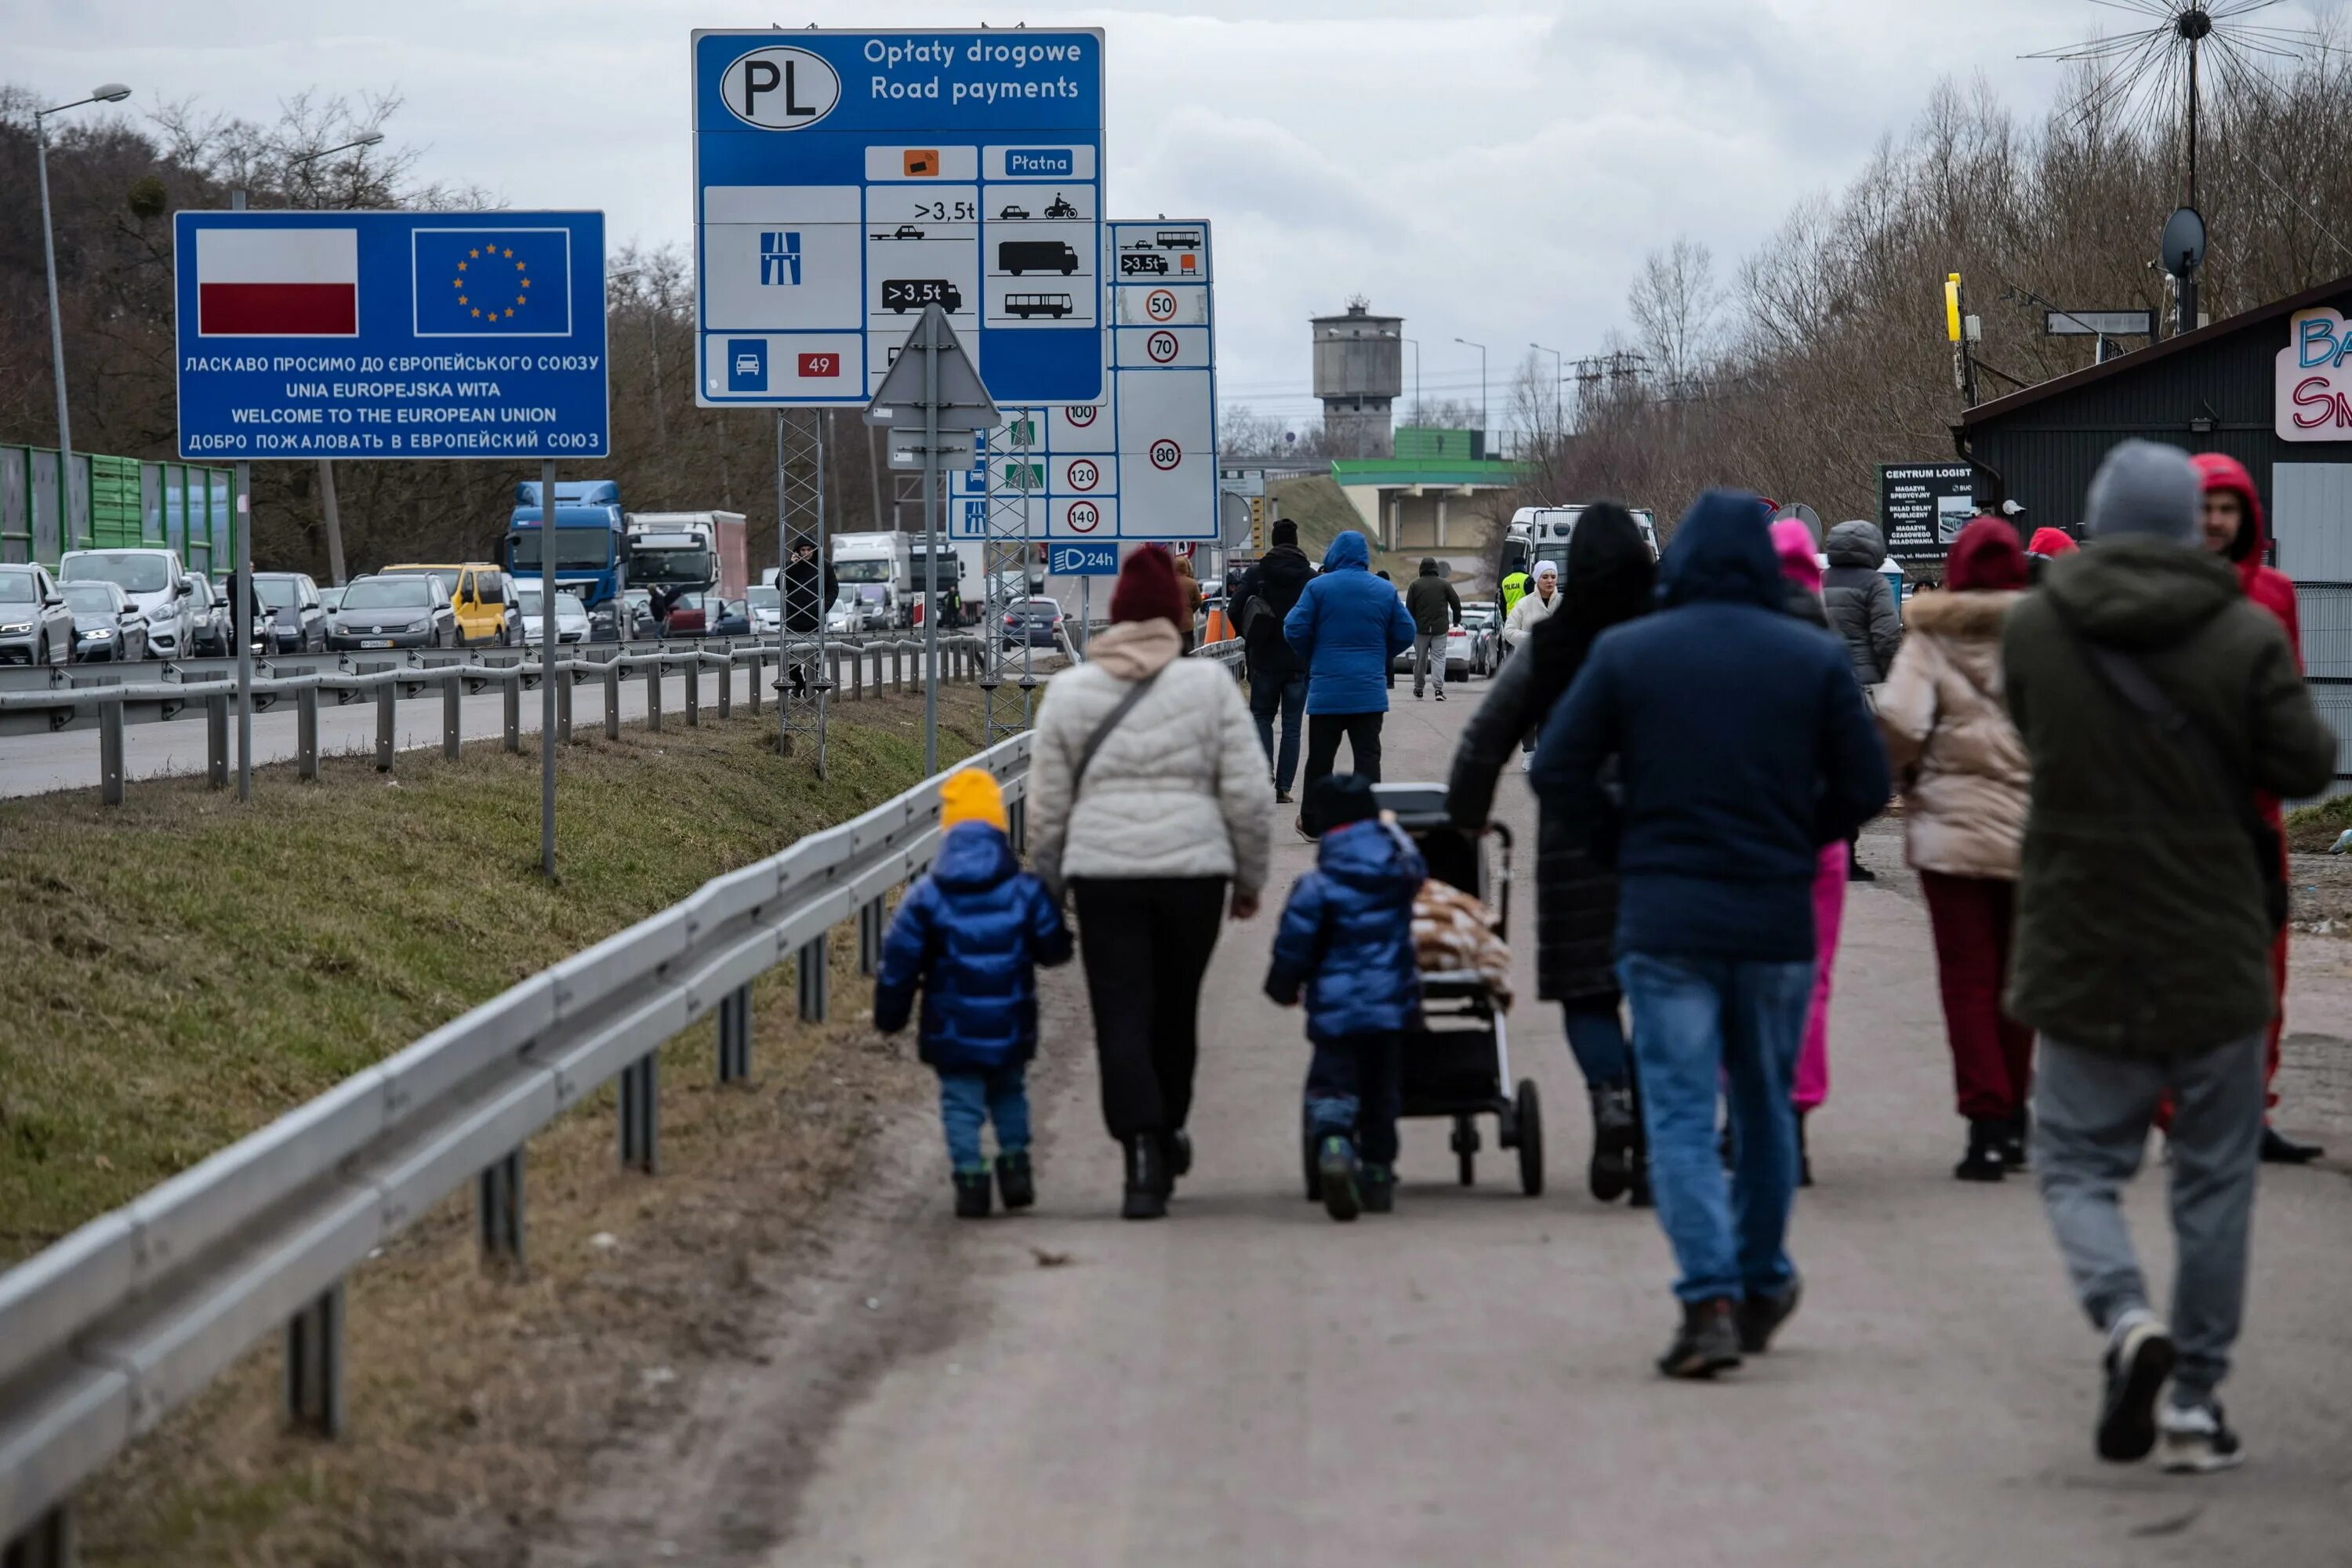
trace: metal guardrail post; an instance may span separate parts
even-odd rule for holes
[[[104,703],[100,710],[101,791],[103,804],[112,806],[121,805],[125,800],[124,719],[121,702]]]
[[[484,1261],[521,1267],[525,1258],[523,1151],[520,1148],[498,1159],[480,1173],[478,1181],[479,1244]]]
[[[620,737],[621,681],[618,665],[614,663],[607,666],[603,676],[604,694],[604,729],[607,740],[617,741]]]
[[[298,776],[305,780],[316,781],[320,775],[319,737],[320,694],[316,686],[305,688],[297,693],[296,702],[298,732]]]
[[[658,1101],[658,1050],[650,1051],[622,1069],[618,1082],[619,1117],[619,1153],[621,1167],[657,1174]]]
[[[1011,802],[1008,810],[1008,825],[1011,846],[1017,854],[1025,854],[1027,849],[1026,832],[1026,796]]]
[[[393,770],[395,732],[395,707],[397,692],[395,684],[388,680],[377,689],[377,730],[375,750],[375,763],[379,772],[389,772]]]
[[[552,677],[556,681],[556,710],[557,715],[556,738],[561,742],[568,742],[572,740],[572,677],[569,670],[560,670]]]
[[[73,1514],[68,1503],[60,1503],[47,1511],[32,1528],[21,1535],[0,1545],[0,1563],[6,1568],[74,1568],[79,1560]]]
[[[764,650],[755,647],[751,652],[749,665],[750,679],[748,689],[748,703],[751,712],[756,717],[761,710],[761,686],[765,663]]]
[[[799,948],[796,963],[799,1015],[803,1022],[823,1022],[826,1018],[829,1000],[827,938],[822,934]]]
[[[691,656],[685,670],[685,720],[688,727],[698,727],[700,723],[700,692],[701,672],[698,656]]]
[[[229,757],[229,706],[227,699],[224,696],[206,698],[205,702],[207,767],[208,784],[213,788],[225,788],[228,781]]]
[[[718,1015],[718,1040],[717,1081],[722,1085],[749,1079],[751,998],[751,987],[747,984],[722,996]]]
[[[851,686],[850,694],[853,700],[862,700],[865,694],[865,660],[862,647],[848,649],[851,676]]]
[[[722,721],[731,717],[732,693],[736,666],[731,655],[720,667],[718,672],[719,676],[718,715]]]
[[[443,710],[443,754],[448,760],[457,760],[461,753],[462,729],[461,708],[461,691],[457,679],[451,678],[442,681]]]
[[[658,733],[661,730],[661,688],[662,671],[657,657],[646,668],[646,721],[649,731]]]
[[[858,930],[859,937],[859,973],[870,977],[877,973],[879,967],[885,931],[885,908],[883,900],[878,896],[860,907]]]
[[[346,1299],[344,1283],[339,1281],[299,1310],[287,1323],[284,1352],[286,1407],[289,1423],[323,1438],[339,1437],[343,1427],[343,1326]]]
[[[519,754],[520,750],[520,727],[521,683],[519,678],[502,683],[502,747],[509,754]]]

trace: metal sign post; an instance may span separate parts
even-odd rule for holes
[[[950,461],[969,462],[971,433],[994,427],[1001,416],[940,305],[929,304],[865,413],[866,423],[896,429],[919,427],[923,434],[915,454],[921,466],[926,552],[925,602],[926,773],[937,772],[938,625],[940,615],[938,571],[940,473]]]
[[[236,492],[235,542],[232,593],[234,597],[233,622],[236,644],[237,737],[237,796],[240,802],[249,802],[252,795],[252,720],[251,689],[253,675],[253,574],[251,543],[250,464],[241,460],[234,464],[234,488]]]
[[[793,754],[796,741],[805,740],[813,749],[817,775],[824,778],[826,763],[826,720],[832,682],[825,655],[826,619],[832,608],[824,593],[824,571],[828,551],[825,504],[825,444],[823,422],[812,416],[796,419],[781,409],[777,416],[777,488],[779,516],[779,748],[782,754]],[[796,588],[792,573],[795,555],[807,554],[806,582]]]
[[[555,598],[559,584],[559,568],[555,461],[550,458],[541,464],[542,510],[541,580],[542,620],[541,652],[542,698],[541,708],[541,870],[551,879],[555,875],[555,826],[557,699],[555,662],[558,646]]]

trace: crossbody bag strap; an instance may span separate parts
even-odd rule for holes
[[[1093,761],[1107,739],[1151,689],[1167,666],[1163,666],[1136,682],[1097,726],[1086,742],[1073,773],[1070,795],[1075,802]]]

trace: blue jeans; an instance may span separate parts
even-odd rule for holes
[[[1397,1122],[1401,1102],[1402,1035],[1393,1031],[1350,1035],[1316,1043],[1304,1093],[1307,1119],[1318,1144],[1328,1135],[1352,1136],[1365,1163],[1381,1166],[1393,1165],[1399,1150]]]
[[[1781,1292],[1796,1277],[1783,1245],[1798,1173],[1796,1130],[1790,1095],[1813,982],[1813,963],[1742,962],[1694,955],[1629,952],[1621,956],[1617,969],[1633,1007],[1633,1042],[1657,1211],[1681,1270],[1675,1292],[1685,1302]],[[1719,1083],[1727,1087],[1735,1167],[1727,1186],[1717,1147],[1716,1114]]]
[[[1251,711],[1263,746],[1272,765],[1278,792],[1290,793],[1298,763],[1307,678],[1304,671],[1285,678],[1252,668],[1249,685]],[[1282,723],[1278,753],[1273,727],[1278,712]]]
[[[1000,1153],[1024,1152],[1030,1143],[1030,1110],[1025,1090],[1025,1064],[1013,1063],[990,1070],[940,1070],[940,1112],[948,1150],[955,1168],[960,1171],[986,1171],[989,1167],[982,1148],[982,1130],[985,1122],[993,1121]]]
[[[1632,1058],[1617,1006],[1572,1002],[1562,1005],[1563,1019],[1567,1041],[1589,1088],[1625,1084],[1632,1075]]]

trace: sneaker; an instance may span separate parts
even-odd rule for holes
[[[1357,1157],[1348,1138],[1333,1133],[1323,1138],[1318,1163],[1323,1203],[1334,1221],[1348,1222],[1355,1220],[1362,1210]]]
[[[2157,1442],[2155,1403],[2175,1363],[2177,1352],[2173,1340],[2161,1321],[2144,1307],[2125,1312],[2113,1325],[2105,1359],[2105,1386],[2096,1436],[2097,1452],[2104,1460],[2132,1463],[2147,1457]]]
[[[1750,1355],[1765,1353],[1773,1335],[1795,1312],[1802,1297],[1801,1279],[1793,1278],[1785,1290],[1776,1294],[1749,1293],[1742,1301],[1735,1313],[1740,1351]]]
[[[956,1217],[961,1219],[983,1219],[991,1215],[992,1190],[990,1173],[985,1167],[976,1171],[959,1170],[953,1173]]]
[[[2238,1435],[2227,1426],[2220,1405],[2211,1404],[2185,1408],[2168,1405],[2159,1413],[2160,1467],[2168,1473],[2203,1474],[2235,1468],[2245,1458]]]
[[[1954,1167],[1954,1178],[1964,1182],[1998,1183],[2003,1181],[2008,1164],[2002,1152],[2003,1142],[2010,1134],[2010,1124],[2006,1118],[1970,1118],[1969,1138],[1965,1157]]]
[[[2021,1173],[2029,1169],[2028,1146],[2030,1136],[2030,1112],[2022,1108],[2009,1117],[2000,1138],[2000,1150],[2003,1164],[2008,1171]]]
[[[1393,1212],[1394,1205],[1395,1175],[1392,1167],[1366,1163],[1360,1169],[1359,1183],[1363,1212],[1372,1214],[1388,1214]]]
[[[1441,689],[1434,691],[1434,700],[1441,703],[1445,700],[1445,692]]]
[[[1277,804],[1294,804],[1294,798],[1291,794],[1286,791],[1276,789],[1276,799]]]
[[[1711,1379],[1719,1372],[1737,1368],[1741,1363],[1739,1341],[1734,1320],[1734,1303],[1727,1298],[1683,1304],[1683,1321],[1673,1343],[1656,1363],[1661,1373],[1671,1378],[1696,1380]]]
[[[1024,1150],[1003,1153],[998,1156],[995,1165],[996,1178],[1003,1206],[1008,1212],[1025,1209],[1034,1205],[1035,1198],[1033,1173],[1029,1153]]]
[[[1421,689],[1414,689],[1413,696],[1415,700],[1422,700],[1424,696],[1424,692]]]

